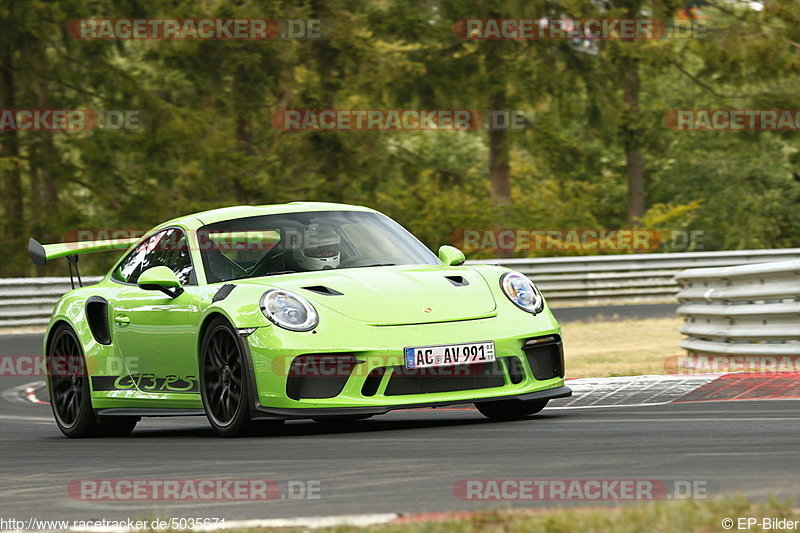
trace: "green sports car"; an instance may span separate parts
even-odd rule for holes
[[[544,409],[549,399],[571,395],[565,384],[560,328],[536,287],[522,274],[495,265],[464,265],[464,255],[454,247],[442,246],[437,256],[391,218],[369,208],[330,203],[299,202],[281,205],[228,207],[173,219],[134,239],[84,241],[45,245],[29,240],[29,254],[37,266],[60,256],[69,259],[70,275],[80,253],[128,249],[99,283],[75,288],[58,300],[43,341],[50,401],[57,425],[67,437],[129,434],[142,416],[204,415],[220,436],[238,436],[273,427],[288,419],[307,419],[336,424],[394,410],[471,403],[487,418],[519,419]]]

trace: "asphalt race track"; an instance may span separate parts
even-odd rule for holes
[[[0,498],[12,516],[58,519],[187,517],[266,518],[374,513],[393,513],[561,505],[566,503],[466,501],[454,496],[454,484],[463,479],[633,479],[698,481],[706,484],[709,495],[740,493],[760,500],[770,496],[797,498],[797,470],[800,460],[798,400],[722,401],[624,407],[550,408],[526,421],[490,422],[472,409],[424,410],[393,413],[332,430],[309,421],[288,422],[275,436],[232,440],[214,437],[204,418],[144,419],[130,438],[69,441],[61,436],[47,406],[4,396],[0,400],[0,448],[2,471]],[[320,482],[318,499],[277,498],[266,502],[96,502],[71,498],[67,490],[71,481],[85,479],[274,479],[284,492],[290,481]],[[40,349],[39,335],[0,336],[0,354],[36,354]],[[0,393],[26,383],[32,378],[0,376]]]

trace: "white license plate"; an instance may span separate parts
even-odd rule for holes
[[[405,367],[409,369],[451,366],[457,365],[495,361],[494,341],[481,342],[404,348]]]

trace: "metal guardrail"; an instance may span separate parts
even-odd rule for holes
[[[690,269],[675,276],[681,287],[677,297],[682,304],[677,311],[686,319],[679,331],[687,336],[679,345],[691,354],[713,354],[749,356],[772,355],[800,355],[800,260],[794,260],[733,267]]]
[[[674,278],[682,270],[694,267],[715,267],[796,259],[800,260],[800,249],[780,249],[708,252],[638,254],[486,260],[469,261],[470,264],[500,264],[518,270],[533,279],[552,305],[598,305],[616,303],[643,303],[672,302],[679,288]],[[56,300],[70,288],[69,278],[22,278],[0,279],[0,327],[34,326],[46,324]],[[100,277],[84,277],[84,284],[97,282]]]
[[[15,326],[30,326],[47,324],[53,308],[58,299],[71,288],[69,277],[43,277],[41,278],[10,278],[0,279],[0,327]],[[98,282],[101,277],[83,277],[84,285]]]
[[[646,303],[673,302],[679,288],[674,276],[687,268],[704,267],[717,267],[796,259],[800,259],[800,248],[789,249],[675,253],[629,254],[593,256],[533,258],[469,261],[473,264],[487,263],[504,265],[528,275],[543,293],[550,304],[562,305],[566,304],[599,305],[615,303]]]

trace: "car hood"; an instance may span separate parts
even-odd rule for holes
[[[491,290],[482,276],[470,267],[418,266],[393,266],[357,268],[300,273],[236,281],[236,284],[251,284],[294,291],[320,307],[329,308],[353,319],[378,325],[418,324],[462,320],[492,316],[497,306]]]

